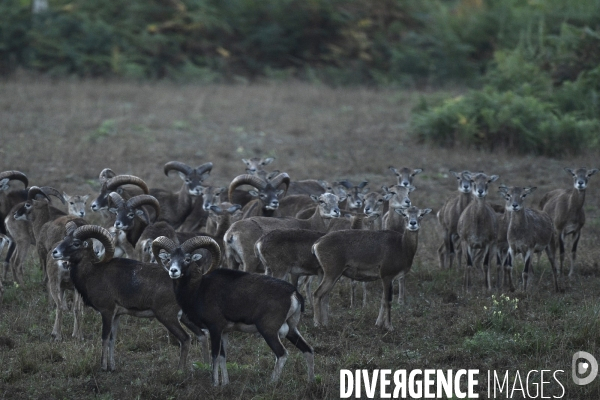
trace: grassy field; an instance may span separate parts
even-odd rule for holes
[[[316,383],[307,385],[304,358],[293,347],[279,384],[267,384],[275,359],[262,339],[248,334],[231,334],[228,358],[231,384],[223,388],[212,388],[208,366],[202,364],[199,345],[192,346],[190,370],[177,372],[178,346],[157,321],[123,317],[116,348],[117,370],[109,374],[100,370],[100,315],[86,308],[83,343],[71,339],[72,317],[65,316],[62,343],[50,341],[55,306],[46,293],[36,259],[30,258],[23,287],[5,283],[4,303],[0,308],[0,399],[42,399],[89,398],[116,399],[217,398],[222,399],[340,398],[340,369],[480,369],[479,398],[487,398],[487,370],[521,372],[523,380],[529,370],[565,370],[559,377],[569,399],[600,399],[600,379],[587,386],[577,387],[571,379],[571,356],[580,349],[600,357],[600,281],[598,240],[600,236],[600,176],[591,177],[585,208],[587,220],[580,243],[576,278],[563,278],[564,293],[553,292],[550,268],[544,256],[530,292],[484,292],[480,275],[475,273],[474,290],[466,295],[461,288],[462,269],[439,270],[436,251],[442,237],[435,216],[428,216],[423,222],[417,256],[407,280],[407,305],[393,304],[393,331],[380,331],[375,325],[382,290],[377,282],[369,284],[368,306],[350,309],[348,282],[338,282],[332,294],[330,327],[313,328],[311,307],[307,307],[300,330],[315,350]],[[455,190],[455,181],[448,169],[480,171],[501,176],[490,192],[490,200],[500,204],[497,184],[538,186],[528,203],[531,207],[550,189],[571,187],[571,179],[562,167],[599,167],[597,154],[583,154],[560,160],[535,157],[518,157],[500,152],[492,154],[461,148],[446,149],[418,146],[406,132],[411,109],[422,96],[440,96],[436,93],[364,89],[337,89],[293,83],[277,84],[193,86],[66,80],[56,82],[23,77],[0,83],[0,168],[22,170],[34,185],[51,185],[70,194],[98,192],[97,175],[105,167],[143,177],[151,187],[179,188],[180,179],[164,177],[162,164],[175,159],[195,166],[211,160],[215,165],[209,182],[224,185],[245,169],[241,157],[276,156],[273,167],[289,173],[293,180],[306,178],[368,180],[373,190],[396,181],[387,166],[425,168],[415,180],[416,191],[410,195],[415,206],[437,210]],[[545,386],[545,396],[561,396],[561,387],[554,382]],[[520,260],[514,276],[521,276]],[[541,375],[531,374],[536,383]]]

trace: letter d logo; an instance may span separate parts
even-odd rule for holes
[[[589,353],[583,351],[579,351],[573,355],[572,364],[572,377],[575,384],[580,385],[586,385],[590,383],[595,379],[598,374],[598,364],[595,358]],[[589,374],[583,378],[579,376]],[[578,362],[581,358],[582,360]]]

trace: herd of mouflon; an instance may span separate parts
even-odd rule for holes
[[[90,306],[102,317],[102,370],[115,370],[114,348],[120,316],[154,317],[180,341],[179,369],[186,368],[191,339],[185,325],[201,342],[206,363],[212,356],[212,381],[215,386],[229,383],[226,361],[228,331],[259,332],[277,358],[270,380],[278,381],[288,355],[281,338],[286,338],[305,355],[309,382],[315,379],[313,349],[297,330],[303,310],[311,304],[316,327],[328,325],[330,291],[342,276],[352,281],[352,305],[355,283],[380,280],[383,291],[376,326],[392,330],[391,311],[394,281],[398,281],[398,303],[405,300],[404,278],[411,268],[418,246],[418,233],[423,218],[433,210],[414,206],[409,199],[418,169],[389,167],[398,179],[395,184],[371,191],[365,182],[304,180],[292,181],[286,172],[265,170],[274,158],[243,159],[247,171],[233,179],[227,188],[206,184],[214,164],[208,162],[195,168],[174,160],[164,165],[164,174],[176,173],[184,182],[178,192],[149,187],[139,176],[117,174],[107,167],[99,173],[100,192],[90,204],[92,225],[86,218],[88,195],[70,195],[48,186],[31,186],[25,173],[13,170],[0,172],[0,254],[6,250],[2,279],[22,283],[26,257],[32,248],[37,253],[48,290],[56,305],[56,318],[51,337],[60,341],[63,312],[68,309],[66,291],[73,290],[74,338],[82,339],[83,306]],[[577,247],[585,221],[584,204],[588,180],[598,169],[564,169],[572,177],[574,186],[556,189],[544,194],[538,206],[528,205],[526,199],[536,188],[499,185],[497,189],[506,202],[502,205],[492,204],[485,199],[499,176],[467,171],[453,172],[458,190],[435,212],[444,237],[438,249],[440,268],[452,268],[455,261],[464,271],[464,291],[470,291],[472,266],[483,273],[484,288],[516,290],[512,272],[516,255],[521,254],[525,265],[519,285],[527,291],[533,256],[545,253],[551,266],[555,291],[563,290],[561,279],[566,250],[566,239],[570,237],[569,277],[575,274]],[[310,286],[315,274],[319,283],[314,293]],[[300,281],[306,286],[304,297],[298,289]],[[497,265],[493,280],[491,264]],[[57,208],[55,199],[67,207]],[[0,303],[4,292],[0,281]]]

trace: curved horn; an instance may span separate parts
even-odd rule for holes
[[[210,173],[211,172],[213,167],[213,163],[212,162],[208,162],[206,163],[201,165],[196,168],[196,170],[197,174],[201,175],[206,173]]]
[[[253,186],[258,189],[261,190],[265,188],[267,184],[266,181],[255,175],[244,174],[238,176],[230,183],[228,196],[229,194],[229,199],[233,198],[232,197],[232,193],[237,187],[245,184]]]
[[[271,180],[271,185],[272,183],[273,187],[278,188],[281,184],[285,184],[286,186],[285,191],[283,196],[285,196],[287,192],[290,183],[290,179],[287,173],[281,173],[275,177]]]
[[[124,203],[124,199],[116,192],[110,192],[109,195],[110,202],[111,202],[118,208],[120,208]]]
[[[160,211],[160,206],[158,200],[154,196],[148,195],[140,195],[130,198],[127,202],[128,206],[135,209],[147,205],[153,207],[155,211],[156,218],[158,218]]]
[[[80,240],[84,240],[92,238],[96,239],[101,242],[105,249],[105,253],[103,261],[104,262],[110,261],[113,257],[115,250],[115,246],[113,241],[112,236],[109,231],[102,227],[94,225],[83,225],[76,229],[73,233],[73,237]]]
[[[116,175],[112,169],[108,168],[106,168],[102,170],[99,175],[99,180],[102,184],[103,183],[116,176]]]
[[[13,170],[8,170],[10,171],[5,171],[0,173],[0,180],[6,179],[13,180],[17,180],[22,181],[26,188],[28,185],[28,180],[25,174],[19,171]]]
[[[177,245],[170,239],[164,236],[161,236],[153,240],[152,247],[152,251],[155,259],[158,263],[162,265],[162,263],[159,258],[160,250],[163,249],[170,254],[171,254],[177,249]],[[164,265],[162,266],[166,269]]]
[[[37,195],[41,195],[45,197],[50,203],[52,201],[51,200],[45,192],[40,187],[36,186],[31,186],[28,191],[27,200],[34,200]]]
[[[66,201],[63,195],[56,189],[52,187],[48,186],[44,186],[40,188],[44,193],[48,195],[52,195],[56,197],[64,204],[66,204]]]
[[[215,240],[207,236],[199,236],[188,239],[181,246],[182,251],[185,253],[190,253],[195,250],[202,248],[206,249],[210,252],[212,260],[211,264],[209,268],[206,272],[207,273],[215,269],[220,265],[221,257],[221,251],[219,246]]]
[[[72,221],[68,221],[65,226],[66,230],[66,234],[67,236],[71,236],[77,228],[77,225]]]
[[[141,178],[131,175],[117,175],[107,181],[107,189],[111,190],[115,190],[120,186],[128,184],[135,185],[141,188],[145,194],[149,194],[149,190],[147,185]]]
[[[164,165],[164,172],[168,177],[168,175],[171,170],[175,170],[183,173],[186,175],[190,175],[193,170],[190,166],[181,162],[176,161],[172,161],[167,163]],[[212,169],[212,164],[211,167]]]

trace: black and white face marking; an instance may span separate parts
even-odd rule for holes
[[[506,201],[506,210],[516,212],[522,210],[524,207],[523,203],[526,196],[536,190],[536,187],[528,187],[524,188],[518,187],[512,187],[500,186],[499,191],[504,197]]]
[[[268,184],[265,188],[259,191],[253,190],[248,191],[252,196],[257,197],[262,201],[264,205],[263,207],[268,210],[276,210],[279,206],[279,199],[285,191],[283,189],[279,189],[273,188],[272,184]]]
[[[87,248],[89,245],[87,241],[83,241],[75,238],[69,235],[65,237],[61,243],[52,251],[52,256],[54,260],[59,260],[70,261],[71,257],[81,250]]]
[[[130,207],[124,202],[120,207],[116,208],[110,208],[110,211],[116,214],[116,218],[113,226],[117,229],[125,231],[130,230],[134,224],[134,220],[136,216],[144,217],[144,211],[141,209],[135,209]]]
[[[32,210],[33,209],[32,202],[28,200],[22,206],[17,209],[13,215],[14,219],[24,221],[28,220],[27,216]]]
[[[589,170],[585,168],[580,168],[576,170],[572,170],[571,168],[565,168],[565,170],[571,174],[573,178],[573,184],[575,189],[581,191],[585,190],[588,184],[589,178],[597,172],[598,172],[598,169],[591,169]]]
[[[473,194],[478,198],[486,198],[488,191],[488,185],[500,178],[496,175],[488,176],[483,173],[477,173],[475,174],[467,174],[470,178],[471,183],[473,187]]]
[[[414,206],[412,206],[407,209],[394,209],[395,212],[401,215],[405,218],[406,224],[406,229],[409,231],[418,231],[420,227],[420,222],[425,215],[429,214],[432,210],[428,208],[421,210]]]
[[[177,279],[183,276],[187,271],[191,263],[198,261],[202,258],[202,255],[197,253],[193,254],[186,253],[184,254],[181,248],[177,248],[172,255],[163,250],[158,254],[164,268],[168,272],[171,279]]]
[[[340,217],[341,213],[339,206],[339,197],[332,193],[324,193],[318,196],[311,194],[311,199],[316,202],[319,208],[320,215],[324,218],[336,218]]]

